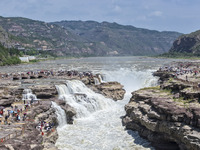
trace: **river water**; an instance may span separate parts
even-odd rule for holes
[[[124,129],[121,118],[125,115],[124,106],[128,103],[131,96],[131,92],[144,87],[153,86],[157,84],[157,78],[152,76],[152,72],[158,69],[159,67],[177,60],[169,59],[162,59],[143,57],[97,57],[93,58],[68,59],[49,61],[26,65],[22,65],[11,67],[1,67],[1,72],[24,71],[43,69],[52,69],[56,70],[63,69],[85,71],[91,71],[94,73],[99,73],[103,74],[103,81],[117,81],[124,85],[126,92],[124,99],[116,102],[92,91],[85,86],[81,81],[66,81],[66,84],[56,86],[59,93],[59,98],[66,101],[72,106],[74,107],[77,112],[77,117],[76,117],[73,125],[63,124],[64,121],[60,115],[62,111],[57,111],[58,118],[61,125],[59,126],[58,131],[59,138],[56,143],[57,147],[62,150],[130,150],[153,149],[150,144],[150,143],[140,137],[137,132],[129,131]],[[79,93],[78,98],[73,95],[77,93]],[[58,110],[61,108],[53,104]]]

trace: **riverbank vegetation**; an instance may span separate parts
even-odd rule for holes
[[[21,62],[19,58],[20,54],[19,50],[12,48],[5,48],[1,43],[0,45],[0,66],[9,65],[18,64],[22,63]]]
[[[169,53],[164,53],[157,56],[156,57],[172,58],[185,59],[200,59],[200,53],[195,54],[191,53],[183,52],[167,52]]]

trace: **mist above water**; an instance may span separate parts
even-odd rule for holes
[[[62,100],[64,95],[64,100],[69,102],[77,110],[78,114],[75,120],[73,125],[66,125],[62,128],[58,130],[59,137],[55,145],[60,149],[65,150],[86,150],[90,149],[101,150],[113,150],[118,149],[122,150],[145,149],[153,149],[150,144],[150,143],[140,137],[137,132],[129,131],[125,130],[122,124],[121,119],[125,114],[124,107],[128,102],[131,96],[131,92],[140,88],[149,86],[153,86],[157,84],[157,79],[152,76],[152,72],[157,69],[159,65],[155,66],[155,60],[147,61],[129,61],[120,59],[120,62],[114,61],[116,63],[111,63],[110,61],[102,63],[103,62],[97,63],[97,61],[92,65],[87,63],[88,67],[88,70],[92,70],[97,73],[102,73],[104,81],[117,81],[121,83],[124,87],[127,93],[126,94],[124,100],[116,102],[112,100],[99,95],[93,92],[81,83],[76,81],[71,81],[63,87],[67,92],[60,94],[59,95]],[[72,94],[77,92],[86,94],[86,97],[91,97],[87,99],[83,97],[78,99],[74,98],[69,101],[69,97],[73,97]],[[95,105],[100,101],[104,102],[100,109]],[[93,108],[91,112],[85,113],[91,109],[91,107]],[[87,108],[89,110],[82,109],[81,107]],[[81,67],[79,65],[79,70]]]
[[[82,83],[79,81],[66,81],[66,84],[56,86],[59,93],[59,98],[72,105],[79,114],[74,119],[74,125],[69,125],[64,122],[63,112],[60,107],[54,104],[53,105],[57,110],[56,112],[59,118],[59,122],[62,126],[58,127],[58,133],[59,137],[56,143],[57,147],[62,150],[128,150],[153,149],[149,143],[143,139],[135,132],[125,130],[120,119],[125,115],[124,107],[129,101],[131,96],[131,92],[144,87],[156,85],[158,80],[152,76],[152,72],[165,64],[168,64],[175,60],[169,59],[159,59],[144,57],[96,57],[92,58],[71,59],[65,60],[66,59],[34,63],[36,64],[23,65],[7,67],[1,67],[1,72],[23,71],[49,69],[57,70],[62,69],[68,70],[89,71],[102,74],[104,81],[115,81],[119,82],[124,86],[126,93],[124,100],[118,101],[116,102],[101,95],[95,93],[89,89]],[[79,93],[78,97],[73,94]]]
[[[70,84],[59,86],[59,91],[63,91],[63,88],[68,90],[63,93],[59,92],[63,94],[58,96],[64,100],[70,105],[76,109],[77,115],[74,119],[74,125],[69,125],[67,124],[61,128],[58,128],[58,133],[59,137],[56,143],[57,147],[62,150],[86,150],[90,149],[99,150],[122,149],[126,150],[137,149],[151,149],[150,144],[145,140],[139,137],[138,133],[131,131],[125,131],[121,123],[121,118],[124,114],[124,104],[128,102],[127,96],[124,101],[116,102],[110,99],[106,98],[99,94],[93,92],[79,81],[70,81]],[[87,95],[85,97],[81,97],[75,98],[73,95],[74,91],[76,93],[83,93]]]

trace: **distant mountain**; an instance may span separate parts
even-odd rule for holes
[[[8,31],[7,33],[0,25],[0,42],[3,46],[7,47],[11,46],[13,41],[12,42],[12,37],[9,33],[8,35]]]
[[[200,56],[200,30],[198,30],[198,31],[190,33],[191,34],[186,34],[181,36],[177,39],[174,41],[173,45],[170,50],[169,53],[188,53],[193,55]]]
[[[100,23],[93,21],[62,21],[60,22],[55,22],[52,24],[57,24],[75,34],[78,35],[87,41],[90,42],[98,43],[100,45],[104,45],[106,49],[107,54],[131,55],[151,55],[160,54],[168,51],[172,45],[173,41],[182,34],[175,32],[161,32],[139,28],[134,27],[132,26],[128,26],[120,25],[116,23],[112,23],[104,22]]]
[[[167,52],[176,38],[182,34],[175,32],[162,32],[132,27],[134,26],[126,26],[120,25],[116,23],[112,23],[104,22],[100,23],[93,21],[65,21],[50,23],[39,21],[18,17],[0,17],[0,41],[4,46],[9,47],[16,47],[20,49],[34,49],[46,51],[50,51],[59,56],[67,55],[90,56],[97,56],[120,55],[153,55],[162,53]]]
[[[56,51],[56,54],[60,54],[63,55],[62,50],[65,54],[82,53],[80,54],[85,53],[81,51],[84,50],[85,44],[79,37],[74,34],[71,33],[65,29],[57,25],[54,25],[39,21],[37,21],[25,18],[13,17],[8,18],[0,17],[0,26],[9,34],[13,36],[9,39],[13,41],[11,45],[12,46],[19,46],[22,48],[32,49],[45,50],[52,50]]]

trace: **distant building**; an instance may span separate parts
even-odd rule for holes
[[[17,43],[13,46],[17,49],[22,46],[18,43]]]
[[[26,49],[24,47],[20,47],[16,49],[21,50],[22,50],[22,51]]]
[[[35,56],[28,56],[28,59],[31,60],[35,60],[36,59]]]
[[[35,56],[26,56],[22,57],[20,57],[18,58],[22,61],[20,62],[29,62],[31,60],[35,60],[36,59]]]
[[[35,50],[41,51],[42,49],[43,48],[38,48]]]
[[[116,51],[112,51],[107,53],[110,55],[116,55],[120,54]]]
[[[27,57],[20,57],[18,58],[22,61],[20,62],[29,62],[29,58]]]

